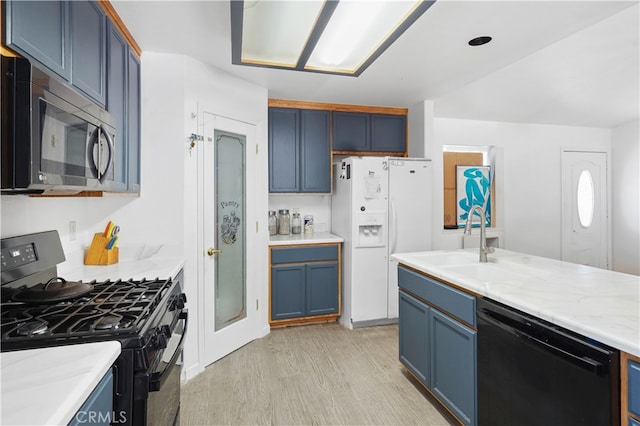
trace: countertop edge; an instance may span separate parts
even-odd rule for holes
[[[115,341],[107,341],[10,352],[3,352],[0,367],[2,374],[2,424],[22,425],[43,424],[68,424],[109,370],[121,352],[120,342]],[[35,370],[39,367],[44,368],[55,364],[57,372],[49,372],[49,377],[44,378],[38,374],[30,376],[38,379],[39,383],[32,383],[23,373],[25,369]],[[65,374],[64,365],[59,364],[61,359],[73,360],[72,364],[73,374]],[[32,401],[46,401],[48,405],[43,405],[40,409],[32,404],[21,404],[21,401],[27,400]],[[13,404],[16,410],[9,410]],[[85,363],[78,368],[78,363]]]
[[[331,244],[344,243],[344,238],[330,233],[322,233],[288,235],[282,235],[270,236],[269,241],[269,247],[295,245]]]

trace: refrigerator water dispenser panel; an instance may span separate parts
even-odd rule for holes
[[[361,214],[358,218],[358,224],[357,247],[378,247],[385,246],[386,242],[384,232],[385,213],[370,213],[368,214]]]

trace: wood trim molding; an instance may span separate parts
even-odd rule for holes
[[[407,157],[407,152],[385,152],[363,151],[347,151],[333,150],[331,154],[336,155],[361,156],[380,156],[401,157]]]
[[[640,422],[640,417],[629,412],[628,405],[628,385],[629,387],[628,370],[627,365],[629,360],[640,364],[640,358],[622,351],[620,353],[620,372],[621,376],[620,385],[620,422],[621,426],[627,426],[628,422],[628,418],[632,418]]]
[[[109,0],[99,0],[99,2],[106,14],[113,22],[125,38],[129,44],[131,48],[137,55],[139,57],[141,56],[142,52],[140,47],[114,8]]]
[[[385,107],[358,105],[327,103],[305,101],[274,99],[269,98],[268,101],[268,107],[295,108],[306,109],[325,110],[334,111],[353,112],[374,113],[379,114],[402,115],[408,115],[408,108]]]
[[[67,197],[103,197],[105,192],[97,190],[95,191],[83,191],[75,193],[63,193],[65,192],[56,193],[54,191],[47,193],[47,192],[40,194],[30,194],[29,197],[40,198]]]

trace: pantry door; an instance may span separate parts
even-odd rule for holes
[[[256,284],[259,280],[256,268],[250,268],[250,259],[257,259],[258,236],[252,212],[256,210],[253,206],[256,200],[255,185],[247,185],[247,171],[255,167],[256,157],[250,154],[249,146],[255,146],[256,126],[204,112],[202,117],[204,126],[203,185],[203,227],[202,254],[204,261],[204,304],[204,366],[209,365],[259,336],[259,322],[257,309],[258,289]]]
[[[562,260],[607,269],[609,268],[609,255],[607,173],[607,160],[606,153],[600,152],[589,152],[563,151],[562,156]]]

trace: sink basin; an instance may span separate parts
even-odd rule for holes
[[[479,254],[475,252],[457,252],[453,253],[441,252],[426,252],[414,255],[415,259],[423,262],[427,262],[431,264],[440,266],[451,265],[457,265],[478,262]]]
[[[497,282],[520,278],[522,277],[517,273],[490,263],[475,263],[471,264],[453,266],[449,266],[445,269],[451,273],[464,277],[479,280],[485,282]]]

